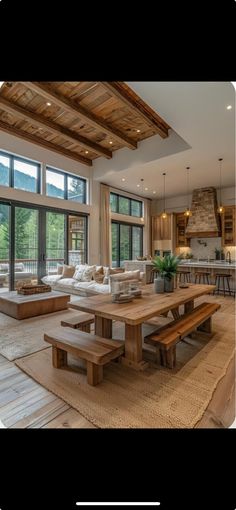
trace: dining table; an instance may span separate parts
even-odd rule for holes
[[[148,367],[148,362],[143,359],[142,338],[142,325],[151,318],[166,315],[170,310],[175,321],[180,317],[179,310],[180,305],[184,305],[184,315],[194,309],[194,300],[204,295],[211,294],[215,289],[215,285],[199,284],[190,284],[185,288],[178,287],[172,292],[160,294],[155,293],[153,285],[148,285],[142,286],[142,292],[141,297],[137,297],[128,303],[120,303],[112,302],[112,294],[98,295],[73,301],[68,303],[68,307],[74,309],[89,313],[95,315],[95,334],[101,337],[112,338],[112,325],[113,321],[119,321],[125,323],[125,353],[122,359],[122,363],[131,367],[137,370],[143,370]]]

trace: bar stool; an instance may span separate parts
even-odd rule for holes
[[[195,284],[198,283],[200,284],[202,279],[202,283],[205,284],[210,284],[209,281],[210,272],[196,271],[195,274]]]
[[[181,282],[186,283],[190,283],[191,281],[191,271],[177,271],[177,274],[179,278],[179,283]]]
[[[231,291],[229,282],[229,278],[230,278],[233,276],[230,274],[216,273],[215,276],[215,282],[216,288],[214,291],[214,295],[217,291],[218,295],[220,291],[220,283],[222,278],[223,287],[223,291],[224,297],[226,292],[228,292],[231,297]],[[225,281],[227,284],[228,289],[225,289]]]
[[[150,279],[150,283],[153,283],[154,281],[154,277],[155,279],[157,275],[159,271],[159,270],[155,268],[154,267],[151,271]]]

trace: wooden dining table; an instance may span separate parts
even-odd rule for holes
[[[152,286],[148,285],[142,286],[142,296],[138,298],[134,298],[132,302],[119,304],[112,301],[112,294],[98,295],[68,303],[68,307],[95,315],[95,334],[102,337],[108,338],[112,338],[112,321],[120,321],[125,323],[125,354],[122,359],[122,363],[132,367],[137,370],[144,370],[149,364],[143,359],[142,344],[142,324],[150,319],[154,317],[159,316],[171,311],[174,319],[179,319],[179,306],[184,305],[184,313],[190,312],[194,307],[194,299],[213,292],[216,285],[211,285],[189,284],[188,288],[177,288],[171,293],[155,294]]]

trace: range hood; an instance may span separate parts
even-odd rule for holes
[[[207,187],[193,190],[192,201],[191,208],[192,214],[189,218],[186,230],[186,238],[199,237],[219,237],[221,233],[219,214],[217,212],[217,195],[216,188],[212,187]]]

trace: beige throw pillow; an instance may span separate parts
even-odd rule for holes
[[[103,284],[104,276],[103,268],[101,265],[100,268],[96,270],[93,276],[93,278],[96,282],[97,283]]]
[[[65,278],[73,278],[73,276],[75,272],[75,266],[65,265],[63,265],[62,277]]]
[[[62,275],[63,273],[63,265],[61,264],[57,264],[57,275]]]

